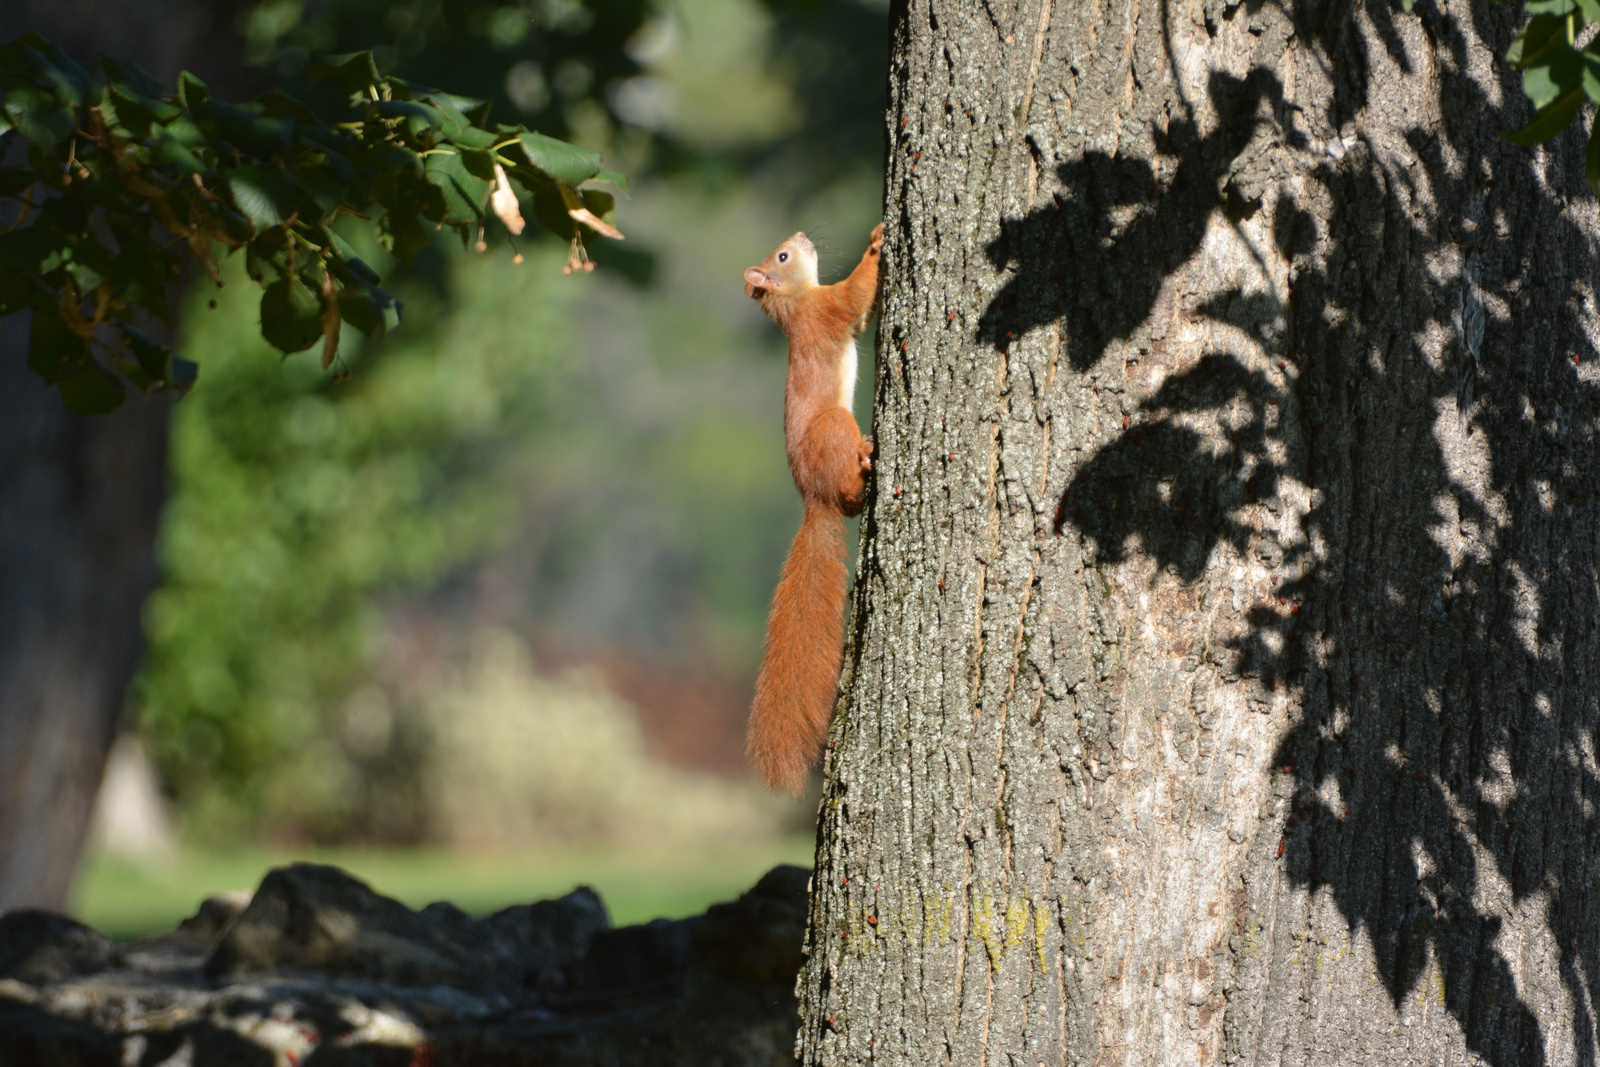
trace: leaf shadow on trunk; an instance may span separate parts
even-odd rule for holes
[[[1293,783],[1279,851],[1279,878],[1335,902],[1351,933],[1369,939],[1385,991],[1398,1012],[1434,965],[1469,1049],[1496,1067],[1545,1063],[1548,1037],[1507,962],[1498,943],[1511,907],[1545,905],[1541,936],[1574,1008],[1574,1061],[1593,1062],[1600,902],[1588,889],[1600,835],[1592,799],[1600,789],[1592,654],[1600,611],[1595,545],[1600,380],[1580,368],[1600,355],[1591,343],[1593,234],[1581,231],[1568,202],[1587,195],[1579,146],[1553,143],[1546,161],[1495,140],[1524,106],[1512,71],[1495,66],[1500,106],[1469,72],[1469,44],[1459,26],[1425,3],[1417,6],[1441,64],[1437,130],[1411,129],[1409,169],[1359,130],[1303,174],[1325,188],[1332,215],[1320,223],[1281,190],[1252,201],[1236,182],[1234,165],[1262,135],[1306,156],[1275,77],[1259,68],[1243,79],[1211,76],[1219,127],[1205,137],[1176,119],[1158,143],[1163,166],[1089,152],[1061,167],[1055,201],[1005,225],[986,251],[995,268],[1012,272],[981,318],[979,338],[1003,351],[1024,332],[1056,322],[1073,368],[1095,368],[1113,342],[1131,340],[1159,351],[1171,317],[1214,324],[1210,349],[1170,375],[1060,489],[1053,533],[1080,536],[1096,566],[1142,555],[1188,584],[1201,578],[1221,544],[1273,574],[1210,654],[1217,672],[1265,706],[1286,685],[1302,704],[1273,761]],[[1217,212],[1235,221],[1269,209],[1274,243],[1297,272],[1286,297],[1235,290],[1175,308],[1165,282],[1196,254]],[[1370,65],[1346,18],[1307,3],[1287,13],[1339,71],[1332,116],[1360,114]],[[1470,12],[1499,55],[1514,31],[1514,15]],[[1273,536],[1275,508],[1298,492],[1307,503],[1296,536]],[[1382,46],[1404,59],[1393,10],[1367,4]],[[1487,491],[1462,474],[1463,457],[1476,457]],[[1530,262],[1535,243],[1556,250],[1556,262]],[[1562,271],[1561,248],[1584,257]],[[1471,320],[1492,308],[1480,335]]]

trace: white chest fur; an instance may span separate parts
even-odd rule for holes
[[[858,356],[854,338],[846,341],[840,352],[838,365],[839,387],[838,405],[853,412],[853,399],[858,371]]]

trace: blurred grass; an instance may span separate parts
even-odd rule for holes
[[[381,892],[417,909],[435,900],[449,900],[473,915],[485,915],[505,906],[559,896],[582,884],[599,891],[616,926],[629,925],[660,917],[679,918],[701,912],[710,904],[735,898],[775,864],[811,865],[814,841],[808,836],[741,842],[723,847],[683,847],[646,849],[550,847],[497,854],[466,854],[442,850],[384,849],[181,851],[172,861],[154,865],[99,853],[85,855],[74,889],[71,911],[77,919],[121,941],[171,929],[210,895],[241,888],[255,888],[270,868],[292,862],[307,861],[337,865]]]

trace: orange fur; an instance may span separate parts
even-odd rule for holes
[[[865,498],[865,475],[872,467],[873,441],[861,435],[851,411],[838,403],[845,388],[847,348],[869,323],[876,298],[878,265],[883,226],[878,225],[859,264],[846,279],[829,287],[816,284],[815,251],[803,233],[792,236],[760,265],[745,271],[746,290],[784,330],[790,342],[785,398],[785,438],[790,468],[806,514],[783,567],[769,616],[766,649],[757,680],[747,741],[748,752],[768,783],[798,793],[823,744],[834,701],[840,666],[845,586],[843,517],[860,513]]]

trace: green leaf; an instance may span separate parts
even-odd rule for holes
[[[424,166],[426,177],[444,196],[444,209],[443,221],[449,225],[477,221],[483,219],[482,204],[488,192],[490,183],[469,173],[458,153],[451,151],[432,154],[426,158]]]
[[[586,189],[580,191],[580,196],[584,205],[597,217],[609,225],[615,225],[615,198],[611,193],[599,190]]]
[[[577,232],[577,224],[570,216],[559,186],[552,182],[541,186],[534,190],[533,199],[534,215],[546,229],[558,237],[570,241]]]
[[[81,370],[90,359],[88,342],[68,327],[57,308],[48,305],[36,309],[32,318],[29,345],[29,365],[49,382],[54,383],[64,376]]]
[[[430,244],[430,234],[428,228],[421,222],[413,210],[402,210],[390,209],[379,222],[380,238],[391,253],[409,268],[419,253]]]
[[[291,174],[280,168],[258,164],[247,164],[234,169],[227,177],[227,183],[235,205],[258,230],[282,224],[294,214],[305,192]]]
[[[108,353],[115,372],[132,385],[136,390],[147,391],[153,386],[159,386],[161,383],[151,377],[137,361],[124,349],[118,347]]]
[[[1577,89],[1538,110],[1531,121],[1521,130],[1501,134],[1504,139],[1525,147],[1551,139],[1569,125],[1585,98],[1582,89]]]
[[[490,102],[482,99],[461,96],[395,77],[390,77],[385,80],[395,98],[428,102],[451,114],[462,123],[480,126],[486,125]]]
[[[101,57],[100,62],[110,84],[119,91],[132,93],[147,98],[156,98],[164,95],[165,87],[136,63]]]
[[[199,150],[211,146],[211,141],[207,134],[196,124],[192,116],[185,112],[181,112],[163,123],[164,130],[191,150]]]
[[[77,286],[80,292],[88,293],[97,288],[105,279],[102,273],[80,259],[66,263],[66,271]]]
[[[380,277],[359,255],[353,247],[337,231],[329,230],[329,236],[341,262],[349,268],[357,277],[370,284],[378,284]]]
[[[381,336],[399,324],[402,307],[399,301],[381,287],[357,285],[340,290],[338,294],[339,312],[344,321],[369,336]]]
[[[47,84],[57,98],[70,105],[77,106],[86,102],[90,95],[92,79],[88,71],[69,57],[54,44],[35,33],[29,33],[13,42],[6,49],[7,65],[20,70],[33,80]]]
[[[319,294],[295,273],[274,282],[266,288],[262,298],[260,311],[262,336],[270,343],[285,354],[304,350],[322,338],[321,310],[322,304]]]
[[[141,370],[152,380],[158,382],[167,381],[169,373],[169,363],[172,353],[169,347],[155,340],[138,328],[129,324],[120,324],[119,328],[129,349]]]
[[[329,167],[322,166],[303,170],[297,175],[299,183],[326,216],[335,212],[339,206],[354,199],[351,181],[342,178]]]
[[[1558,47],[1550,50],[1538,61],[1528,66],[1523,77],[1524,92],[1538,109],[1558,98],[1578,88],[1581,82],[1583,63],[1582,58],[1576,50],[1563,43]]]
[[[491,101],[477,98],[465,97],[432,89],[427,95],[429,100],[441,106],[445,106],[459,114],[474,127],[483,127],[487,122],[487,117],[491,107]]]
[[[1590,136],[1586,152],[1586,176],[1593,190],[1600,196],[1600,122],[1593,122],[1591,126]]]
[[[1565,16],[1577,10],[1577,0],[1527,0],[1524,6],[1528,13],[1535,15]]]
[[[252,279],[261,283],[281,278],[288,272],[287,251],[281,242],[282,237],[281,233],[274,233],[268,238],[258,238],[247,245],[245,262],[247,275]]]
[[[415,118],[429,126],[444,126],[445,114],[438,109],[410,101],[391,100],[374,102],[369,106],[372,113],[384,118]]]
[[[601,167],[601,154],[535,132],[525,132],[520,135],[519,143],[529,162],[543,172],[555,179],[574,186],[596,175]]]
[[[179,264],[175,253],[165,251],[144,231],[131,227],[115,226],[114,231],[118,252],[107,273],[114,292],[129,306],[143,307],[159,318],[165,319],[168,307],[167,290],[172,277],[171,268]]]
[[[595,173],[592,180],[610,182],[625,194],[629,188],[629,180],[627,176],[620,173],[603,168]]]
[[[210,99],[209,89],[201,80],[188,71],[180,72],[178,80],[177,100],[181,107],[191,112]]]
[[[125,392],[122,383],[92,360],[87,340],[70,329],[55,307],[37,309],[32,319],[29,349],[29,365],[49,382],[56,384],[67,408],[81,413],[92,414],[108,412],[120,404]]]
[[[313,85],[325,82],[332,82],[348,96],[355,96],[380,83],[381,77],[371,51],[360,52],[329,56],[313,61],[310,70],[310,80]]]
[[[207,169],[203,162],[177,137],[164,127],[156,125],[150,127],[150,135],[152,142],[152,159],[156,164],[173,168],[185,175],[205,173]]]
[[[80,371],[63,377],[56,383],[65,406],[72,411],[82,414],[103,414],[112,411],[122,403],[125,397],[125,386],[108,371],[96,363],[91,362],[87,367]]]
[[[460,148],[460,153],[464,167],[473,176],[491,183],[495,180],[495,161],[494,154],[486,149],[472,148]]]
[[[1600,101],[1600,57],[1586,51],[1582,55],[1583,60],[1581,82],[1584,93],[1590,101]]]
[[[9,86],[5,94],[4,112],[9,121],[22,136],[39,144],[51,153],[59,143],[71,137],[75,128],[73,108],[62,106],[47,92],[29,83]]]
[[[261,108],[264,115],[275,118],[291,118],[309,125],[321,125],[321,120],[309,106],[279,89],[273,89],[257,99],[256,104]]]
[[[142,140],[147,137],[154,118],[152,110],[139,97],[114,84],[109,85],[99,104],[99,109],[102,119],[110,131],[126,140]]]
[[[1533,17],[1507,51],[1506,60],[1513,67],[1525,67],[1535,62],[1549,50],[1566,45],[1566,18],[1548,15]]]

